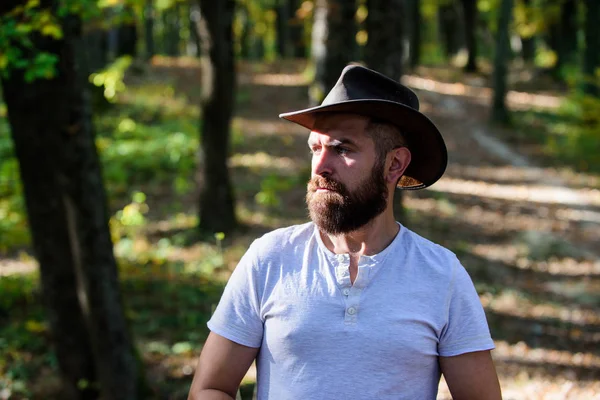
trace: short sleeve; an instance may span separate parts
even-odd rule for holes
[[[263,322],[260,316],[260,309],[257,279],[258,265],[254,243],[239,262],[232,274],[225,288],[224,292],[214,313],[206,325],[213,332],[232,341],[245,346],[257,348],[261,346],[263,334]]]
[[[448,311],[446,325],[442,331],[438,348],[439,355],[446,357],[453,356],[475,351],[490,350],[495,347],[491,337],[485,314],[478,295],[470,277],[465,269],[457,260],[454,267],[453,276],[448,299]]]

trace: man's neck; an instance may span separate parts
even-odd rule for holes
[[[348,254],[357,256],[368,255],[374,255],[385,249],[394,239],[398,233],[400,228],[396,222],[392,213],[384,212],[366,225],[355,231],[346,234],[334,235],[320,231],[321,237],[326,247],[335,254]]]

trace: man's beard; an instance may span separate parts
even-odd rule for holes
[[[310,217],[320,230],[326,233],[335,235],[353,232],[366,225],[386,209],[388,191],[383,174],[384,168],[384,162],[376,162],[369,176],[351,192],[341,183],[326,177],[315,176],[308,182],[306,200]],[[329,189],[331,192],[316,193],[317,188]]]

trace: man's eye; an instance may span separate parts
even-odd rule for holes
[[[336,147],[336,152],[341,155],[346,155],[349,151],[349,149],[342,147]]]

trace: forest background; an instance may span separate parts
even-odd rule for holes
[[[233,268],[251,242],[270,229],[307,221],[303,195],[310,172],[306,130],[278,120],[277,114],[319,103],[347,64],[356,61],[402,81],[419,93],[421,108],[440,127],[448,146],[450,162],[446,176],[428,190],[400,194],[394,208],[404,225],[456,252],[471,275],[483,303],[497,348],[494,355],[506,399],[588,399],[600,397],[600,2],[593,0],[197,0],[10,0],[0,3],[0,258],[0,399],[185,399],[207,330],[206,323]],[[243,381],[239,397],[252,399],[255,376],[252,369]],[[450,398],[443,381],[438,399]]]

